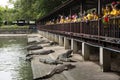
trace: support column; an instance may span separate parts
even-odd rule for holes
[[[51,32],[51,41],[53,41],[53,34]]]
[[[48,39],[50,39],[50,36],[48,31]]]
[[[65,49],[70,49],[70,45],[69,41],[65,36],[64,39],[64,45]]]
[[[51,40],[52,40],[52,35],[53,34],[49,33],[50,38],[48,39]]]
[[[59,44],[60,46],[64,46],[64,39],[63,41],[64,38],[60,36],[59,37]]]
[[[84,60],[89,60],[90,56],[90,46],[86,44],[83,42],[82,45],[82,55]]]
[[[43,30],[43,36],[45,36],[45,32]]]
[[[47,31],[46,33],[46,37],[48,40],[49,37],[49,33]]]
[[[45,32],[43,32],[43,36],[45,36]]]
[[[111,70],[111,55],[110,51],[105,49],[102,47],[100,47],[100,64],[102,68],[103,72],[107,72]]]
[[[54,34],[51,33],[51,41],[54,41],[55,39]]]
[[[44,36],[46,39],[46,32],[44,32]]]
[[[55,34],[52,34],[52,41],[56,42],[55,41]]]
[[[76,41],[73,39],[71,39],[71,48],[73,51],[73,53],[77,53],[78,50],[77,41]]]
[[[59,36],[55,34],[55,42],[59,43]]]

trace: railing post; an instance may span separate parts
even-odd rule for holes
[[[100,36],[100,32],[102,21],[101,20],[102,8],[102,0],[98,0],[98,13],[99,17],[98,22],[98,36]]]

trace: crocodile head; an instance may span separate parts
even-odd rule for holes
[[[71,57],[71,55],[73,51],[74,50],[69,50],[65,53],[68,53],[66,54],[66,58],[67,58]]]
[[[50,53],[56,52],[54,50],[50,50]]]
[[[66,70],[72,69],[76,67],[75,65],[71,64],[65,64],[66,68]]]

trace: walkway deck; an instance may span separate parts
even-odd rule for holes
[[[120,80],[120,78],[117,74],[111,73],[107,72],[109,73],[103,73],[100,67],[100,66],[93,62],[87,61],[88,62],[84,61],[83,61],[82,57],[78,54],[74,54],[73,57],[75,59],[79,61],[75,63],[71,63],[76,65],[76,68],[73,69],[68,71],[65,71],[59,74],[56,74],[52,77],[48,79],[45,80]],[[55,65],[51,65],[45,64],[39,62],[39,58],[54,58],[54,59],[60,54],[66,51],[64,48],[65,47],[57,46],[54,46],[50,47],[46,47],[42,49],[46,50],[44,49],[50,49],[55,50],[55,53],[52,53],[46,56],[45,55],[39,56],[34,56],[34,58],[31,62],[32,69],[33,73],[33,78],[37,78],[44,75],[50,71],[55,67]],[[40,39],[39,38],[29,37],[31,36],[35,36],[33,35],[27,35],[29,36],[28,41],[36,39]],[[39,35],[34,35],[39,37],[41,36]]]

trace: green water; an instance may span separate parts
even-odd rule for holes
[[[30,63],[25,61],[25,55],[28,53],[27,50],[20,49],[26,46],[27,40],[26,38],[0,38],[0,80],[32,80],[32,71],[30,65]]]

